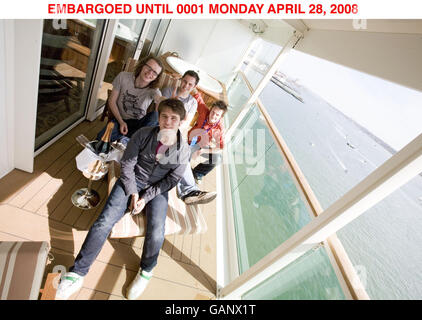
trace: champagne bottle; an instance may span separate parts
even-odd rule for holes
[[[95,145],[95,150],[98,155],[104,154],[105,155],[109,154],[110,148],[110,140],[112,131],[114,126],[114,122],[109,122],[107,125],[106,129],[100,141],[98,141]]]

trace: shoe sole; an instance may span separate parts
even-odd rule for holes
[[[216,198],[217,194],[215,194],[210,197],[203,199],[197,200],[193,200],[189,201],[188,199],[185,200],[185,204],[191,205],[200,204],[206,204],[212,201]]]

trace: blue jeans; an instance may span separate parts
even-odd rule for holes
[[[177,192],[178,197],[181,198],[191,192],[200,190],[196,184],[192,170],[190,165],[189,163],[186,167],[185,172],[182,178],[177,184],[176,186]],[[192,145],[194,146],[190,146],[191,154],[189,158],[190,159],[192,155],[195,151],[199,150],[199,146],[197,145]]]
[[[127,136],[130,138],[137,130],[143,127],[159,126],[158,115],[158,111],[153,111],[148,113],[142,118],[143,119],[138,120],[129,126],[129,123],[128,126],[128,132]]]
[[[87,274],[92,264],[95,260],[100,252],[115,223],[116,223],[124,216],[126,209],[130,204],[131,196],[125,194],[123,185],[118,178],[109,196],[102,212],[90,229],[80,251],[75,260],[74,265],[69,270],[83,276]],[[156,266],[159,253],[164,241],[165,226],[168,204],[168,191],[158,195],[146,204],[146,209],[147,226],[140,266],[142,269],[149,272]],[[138,191],[142,190],[143,186],[138,185]]]
[[[217,154],[209,153],[210,154],[205,154],[206,159],[208,160],[204,162],[197,165],[193,170],[193,176],[197,179],[201,179],[210,172],[214,169],[214,167],[218,165],[221,161],[221,154]]]

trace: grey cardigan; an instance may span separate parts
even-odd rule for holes
[[[190,149],[186,141],[182,139],[180,131],[177,132],[177,142],[168,148],[164,156],[160,160],[156,160],[156,150],[159,142],[157,138],[160,129],[157,125],[156,127],[145,127],[138,130],[131,138],[121,160],[121,174],[120,178],[124,186],[126,195],[130,195],[138,192],[137,183],[144,186],[143,193],[139,194],[147,203],[157,195],[170,190],[176,185],[183,176],[190,157]]]

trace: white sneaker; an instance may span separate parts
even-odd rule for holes
[[[140,268],[135,278],[132,282],[127,290],[127,299],[130,300],[134,300],[138,298],[143,292],[148,284],[150,279],[152,278],[152,272],[141,271],[143,270],[141,269]]]
[[[217,194],[216,192],[195,191],[193,191],[181,198],[187,205],[204,204],[206,204],[210,202],[216,198]]]
[[[67,272],[61,280],[56,293],[56,299],[59,300],[65,300],[69,299],[70,296],[81,289],[83,284],[84,277],[81,276],[73,272]]]

